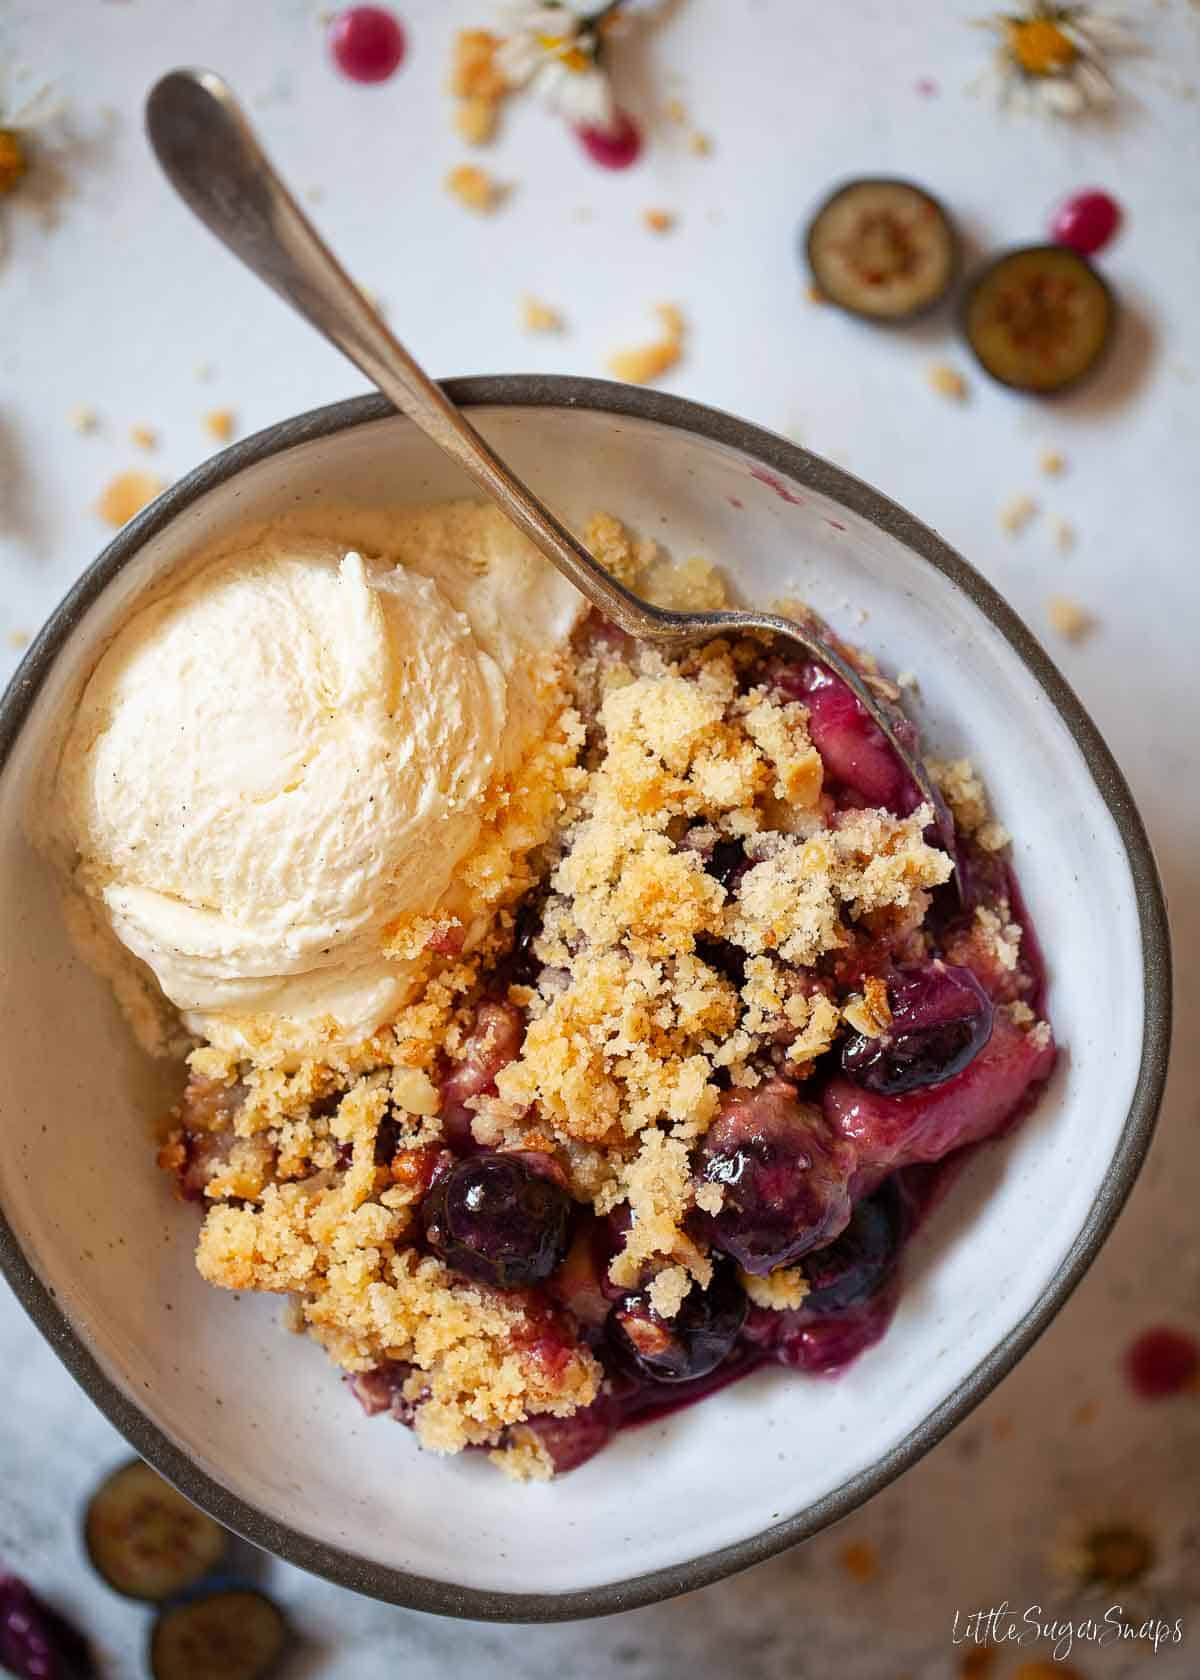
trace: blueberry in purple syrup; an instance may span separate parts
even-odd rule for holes
[[[854,1148],[832,1133],[818,1107],[799,1101],[796,1085],[776,1077],[751,1090],[735,1089],[725,1094],[696,1159],[700,1178],[722,1189],[722,1206],[715,1215],[695,1210],[690,1221],[698,1235],[732,1257],[748,1272],[761,1276],[832,1240],[845,1226],[850,1216],[849,1179],[854,1167]]]
[[[568,1246],[571,1199],[554,1179],[537,1171],[527,1157],[486,1151],[457,1163],[433,1188],[422,1203],[422,1222],[428,1246],[449,1266],[473,1280],[503,1289],[540,1283],[550,1276],[563,1260]]]
[[[45,1603],[17,1576],[3,1573],[0,1577],[0,1668],[21,1680],[86,1680],[96,1672],[86,1638],[64,1618]]]
[[[940,1085],[962,1072],[989,1041],[993,1025],[993,1004],[968,968],[936,962],[900,973],[887,983],[893,1022],[887,1032],[875,1038],[856,1033],[847,1038],[842,1048],[842,1069],[858,1085],[882,1095],[891,1096]]]
[[[875,1194],[857,1203],[847,1227],[832,1243],[807,1255],[802,1264],[810,1289],[803,1303],[805,1310],[822,1315],[840,1313],[873,1297],[895,1270],[904,1224],[899,1192],[887,1181]]]
[[[667,1319],[655,1312],[645,1291],[629,1294],[613,1305],[608,1315],[607,1328],[610,1343],[621,1362],[640,1376],[667,1383],[681,1382],[706,1376],[722,1362],[733,1347],[745,1321],[748,1305],[732,1264],[717,1255],[710,1284],[701,1290],[694,1282],[675,1317]]]
[[[738,838],[725,838],[717,841],[705,861],[705,871],[728,890],[747,863],[744,843]]]
[[[526,894],[519,904],[514,921],[513,941],[503,966],[505,979],[509,985],[535,986],[543,966],[533,951],[533,943],[541,934],[548,892],[545,887],[539,887]]]

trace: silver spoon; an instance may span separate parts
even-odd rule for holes
[[[192,211],[242,262],[350,359],[398,408],[469,473],[484,491],[595,607],[630,635],[672,654],[731,633],[758,631],[797,644],[846,683],[881,730],[936,815],[942,844],[955,857],[953,824],[927,770],[899,736],[893,718],[856,671],[834,648],[809,628],[775,615],[751,611],[673,612],[647,603],[603,570],[581,544],[527,488],[396,339],[316,231],[273,168],[226,83],[211,71],[179,70],[167,74],[151,89],[146,108],[147,136],[168,179]]]

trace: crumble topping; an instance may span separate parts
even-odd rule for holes
[[[950,760],[927,759],[926,764],[930,774],[946,801],[958,829],[988,852],[1000,852],[1010,844],[1011,837],[1003,825],[992,819],[985,789],[969,759]]]
[[[809,1290],[809,1285],[801,1268],[780,1268],[765,1277],[754,1276],[743,1271],[739,1273],[739,1281],[752,1303],[761,1308],[773,1311],[787,1311],[800,1309]]]
[[[507,1432],[506,1445],[489,1453],[490,1462],[518,1482],[550,1480],[555,1472],[554,1460],[540,1437],[524,1425],[518,1425]]]
[[[528,1420],[568,1418],[603,1393],[604,1372],[574,1318],[540,1290],[475,1283],[421,1247],[420,1203],[455,1159],[454,1123],[482,1148],[536,1153],[574,1198],[621,1227],[623,1244],[601,1261],[613,1289],[637,1292],[668,1326],[716,1274],[696,1219],[721,1215],[728,1187],[696,1176],[695,1153],[725,1098],[804,1080],[846,1027],[876,1039],[892,1026],[887,984],[852,964],[871,940],[920,955],[922,918],[953,862],[926,838],[934,813],[924,804],[905,816],[840,800],[810,733],[810,709],[770,678],[769,646],[761,639],[719,640],[673,661],[600,632],[582,642],[573,666],[543,672],[553,720],[514,775],[491,786],[479,841],[461,865],[453,909],[388,927],[387,953],[416,965],[412,999],[369,1040],[342,1048],[284,1046],[265,1029],[250,1051],[193,1047],[186,1092],[159,1157],[185,1195],[206,1205],[196,1263],[210,1283],[285,1295],[292,1324],[314,1336],[353,1380],[370,1380],[387,1396],[370,1404],[412,1424],[424,1446],[443,1453],[482,1446],[516,1480],[545,1479],[556,1468],[551,1439]],[[948,939],[945,958],[983,974],[1010,1027],[1043,1049],[1051,1032],[1029,1006],[1019,924],[996,896]],[[584,538],[605,567],[652,598],[682,605],[725,605],[721,577],[700,558],[677,564],[602,512],[590,520]],[[1007,843],[969,761],[930,764],[964,837],[987,853]],[[738,1273],[752,1307],[783,1315],[802,1308],[809,1284],[798,1264],[761,1276]],[[532,895],[539,908],[528,970],[505,967]],[[887,697],[897,692],[866,655],[851,656]],[[735,861],[714,870],[718,847]]]

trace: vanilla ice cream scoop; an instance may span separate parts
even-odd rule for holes
[[[284,1036],[301,1046],[308,1028],[322,1043],[365,1037],[401,1005],[411,986],[411,965],[383,953],[384,931],[404,918],[434,914],[451,893],[457,868],[479,837],[485,793],[498,775],[511,773],[547,717],[547,686],[536,671],[573,623],[578,599],[491,509],[449,510],[457,541],[437,547],[443,581],[407,566],[368,561],[325,540],[279,536],[215,562],[126,622],[89,679],[64,745],[57,778],[61,820],[76,857],[75,879],[125,948],[148,965],[191,1029],[231,1048],[248,1039]],[[471,554],[472,519],[487,539],[485,564]]]

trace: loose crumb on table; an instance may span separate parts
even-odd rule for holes
[[[166,488],[166,481],[158,476],[138,469],[132,469],[115,475],[102,492],[96,503],[96,510],[102,519],[115,527],[122,526]]]
[[[1019,493],[1010,498],[1001,509],[999,517],[1001,527],[1008,535],[1016,535],[1023,531],[1038,513],[1038,504],[1035,498],[1026,493]]]
[[[636,384],[649,384],[677,365],[682,356],[685,327],[682,316],[676,305],[664,304],[656,309],[664,330],[659,339],[649,344],[615,352],[609,357],[608,368],[617,379]]]
[[[965,400],[968,392],[967,381],[961,373],[947,363],[932,363],[927,371],[930,387],[939,395],[951,400],[961,402]]]
[[[484,29],[463,29],[455,35],[450,76],[450,90],[456,101],[453,120],[456,132],[469,145],[482,145],[492,141],[497,130],[500,107],[510,89],[506,79],[496,63],[496,53],[501,43],[499,37]]]
[[[227,408],[210,409],[203,417],[203,425],[210,437],[217,441],[224,442],[232,438],[235,428],[235,417],[233,411]]]
[[[521,300],[521,323],[526,332],[539,333],[553,333],[562,332],[564,325],[564,318],[559,310],[527,293]]]
[[[1064,595],[1051,595],[1046,602],[1047,617],[1053,629],[1070,642],[1080,642],[1096,628],[1096,621],[1091,613],[1078,602]]]
[[[446,190],[465,208],[479,214],[491,214],[498,208],[507,192],[507,188],[478,166],[464,163],[452,169],[446,177]]]

